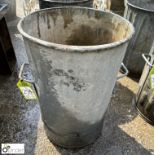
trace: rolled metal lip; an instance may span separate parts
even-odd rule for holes
[[[155,10],[149,9],[147,9],[136,5],[131,3],[130,0],[126,0],[127,4],[132,7],[137,9],[149,12],[153,13],[154,11]]]
[[[54,3],[64,3],[65,4],[67,3],[67,4],[83,3],[83,2],[87,2],[90,1],[90,0],[77,0],[78,1],[68,2],[68,1],[65,2],[63,0],[43,0],[47,2],[54,2]],[[91,0],[91,1],[93,1]]]
[[[129,40],[133,35],[135,31],[133,26],[129,21],[122,17],[118,15],[111,12],[100,11],[96,9],[92,8],[84,7],[80,7],[69,6],[65,7],[60,7],[48,8],[37,11],[30,14],[28,16],[35,14],[39,12],[42,12],[47,10],[62,9],[67,9],[71,8],[78,9],[83,9],[92,10],[104,13],[113,14],[111,15],[117,16],[126,22],[127,22],[131,29],[131,34],[126,37],[126,38],[112,43],[100,45],[81,46],[69,45],[54,43],[42,40],[38,38],[36,38],[30,35],[25,32],[24,31],[22,27],[22,23],[26,17],[20,20],[17,26],[20,33],[27,39],[33,42],[46,47],[49,48],[60,50],[63,50],[65,52],[82,52],[80,53],[86,52],[90,52],[97,51],[99,52],[103,50],[104,49],[110,49],[115,47],[121,45]]]

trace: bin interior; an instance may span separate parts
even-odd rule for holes
[[[22,22],[21,26],[24,32],[31,36],[35,38],[38,38],[45,41],[59,44],[84,46],[99,45],[106,44],[118,41],[125,39],[131,35],[131,26],[126,20],[119,16],[111,13],[108,13],[100,11],[95,11],[91,9],[77,8],[72,7],[70,8],[63,8],[49,9],[36,12],[24,18]]]

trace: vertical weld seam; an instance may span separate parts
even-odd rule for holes
[[[39,12],[37,15],[37,24],[38,34],[39,38],[41,38],[40,27],[39,22],[40,24],[39,19]]]

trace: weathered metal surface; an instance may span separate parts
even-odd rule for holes
[[[112,13],[108,13],[89,8],[73,7],[67,7],[63,8],[55,8],[38,11],[22,19],[18,25],[18,29],[23,36],[33,75],[35,77],[35,81],[38,93],[40,97],[40,105],[42,113],[42,116],[49,139],[58,145],[71,148],[82,147],[91,143],[99,136],[101,132],[104,114],[108,106],[114,85],[117,78],[117,74],[121,65],[128,43],[134,32],[133,26],[125,19]]]
[[[153,46],[149,54],[150,56],[149,64],[147,63],[146,63],[141,77],[139,83],[139,88],[138,92],[136,96],[136,105],[137,109],[140,114],[145,120],[151,124],[154,124],[154,90],[150,88],[150,77],[149,75],[151,70],[154,63],[154,46]]]
[[[92,7],[93,3],[93,0],[39,0],[39,4],[41,9],[53,7],[70,6],[79,6]]]
[[[140,93],[138,97],[138,100],[136,106],[138,111],[143,118],[149,123],[153,125],[154,123],[154,89],[151,89],[150,86],[150,76],[148,75]]]
[[[142,58],[142,53],[149,53],[150,50],[154,41],[154,33],[153,35],[154,29],[154,8],[153,10],[154,5],[154,1],[152,0],[128,0],[126,4],[126,8],[124,16],[127,19],[134,25],[135,29],[135,33],[134,37],[130,40],[124,60],[124,62],[127,67],[130,71],[130,73],[141,74],[143,70],[145,63]]]
[[[144,59],[143,60],[145,64],[145,66],[143,70],[143,72],[139,81],[139,92],[140,92],[144,84],[144,82],[145,82],[151,68],[154,63],[154,43],[151,49],[149,54],[150,56],[151,57],[147,60],[149,61],[151,65],[147,64],[149,63],[146,63]]]
[[[111,11],[120,15],[123,15],[125,7],[124,6],[124,0],[94,0],[93,3],[93,7],[97,9],[108,11],[111,10]]]

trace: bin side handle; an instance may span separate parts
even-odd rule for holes
[[[142,56],[146,63],[151,67],[153,67],[153,65],[149,62],[148,58],[151,59],[151,56],[148,54],[144,54],[143,52]]]
[[[21,66],[19,73],[19,79],[27,82],[32,83],[34,84],[35,80],[33,76],[32,77],[32,73],[30,67],[28,63],[23,63]]]
[[[121,63],[121,69],[120,70],[123,74],[117,77],[117,80],[121,80],[119,79],[123,78],[129,74],[129,72],[127,68],[124,64],[125,63]]]
[[[31,83],[35,91],[38,98],[39,98],[39,94],[36,86],[34,76],[33,78],[32,72],[28,63],[23,63],[21,66],[19,73],[19,75],[18,75],[20,80],[24,80],[23,81]]]

